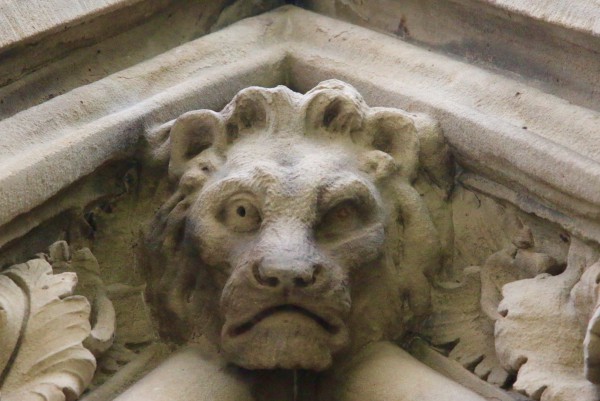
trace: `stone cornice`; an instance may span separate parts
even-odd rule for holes
[[[2,143],[0,150],[0,227],[44,202],[64,188],[108,161],[133,156],[139,138],[148,130],[172,119],[186,110],[220,107],[241,88],[251,85],[272,86],[283,83],[304,92],[325,78],[341,78],[355,85],[371,105],[397,107],[427,113],[439,120],[459,163],[471,171],[509,188],[518,188],[530,197],[529,205],[532,213],[541,207],[555,211],[562,219],[544,216],[563,225],[573,217],[589,220],[589,227],[575,229],[584,237],[600,241],[600,143],[596,137],[600,113],[568,102],[517,80],[398,40],[388,36],[293,7],[284,8],[239,22],[228,28],[186,44],[147,61],[60,96],[1,121]],[[507,198],[499,191],[494,196]]]

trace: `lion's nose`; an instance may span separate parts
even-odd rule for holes
[[[317,280],[322,270],[322,265],[309,263],[283,266],[285,265],[281,263],[268,263],[263,260],[259,263],[255,264],[253,268],[253,274],[256,281],[263,286],[275,288],[279,287],[288,288],[304,288],[313,285]]]

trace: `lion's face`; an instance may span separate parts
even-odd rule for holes
[[[325,147],[300,137],[293,141],[256,137],[241,141],[229,150],[227,160],[203,187],[189,211],[186,225],[189,238],[206,267],[212,270],[216,280],[223,289],[220,298],[220,309],[223,319],[220,337],[221,346],[232,361],[249,368],[297,368],[321,370],[331,364],[331,355],[346,347],[349,341],[348,319],[352,300],[350,283],[354,271],[360,269],[375,269],[383,247],[385,215],[378,190],[361,168],[354,152],[342,145]]]
[[[406,113],[389,109],[369,109],[354,89],[338,81],[327,81],[303,96],[282,88],[271,89],[251,88],[239,94],[221,114],[208,111],[189,112],[178,119],[171,129],[169,173],[179,185],[143,234],[139,261],[148,276],[147,299],[154,307],[162,335],[189,342],[200,334],[211,339],[231,362],[251,370],[276,368],[322,370],[330,366],[334,358],[369,342],[401,336],[406,314],[424,315],[429,305],[427,276],[439,265],[439,239],[423,201],[410,182],[417,176],[419,152],[418,130]],[[429,148],[434,149],[438,136],[427,138]]]

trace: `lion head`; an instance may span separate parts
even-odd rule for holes
[[[216,343],[230,362],[249,369],[296,368],[319,370],[327,369],[335,358],[374,340],[398,338],[406,329],[407,318],[425,316],[429,307],[429,280],[440,266],[440,240],[423,199],[411,184],[421,172],[440,179],[448,179],[447,154],[439,128],[429,119],[394,109],[369,107],[351,85],[333,80],[323,82],[304,95],[281,86],[271,89],[252,87],[243,90],[220,112],[205,110],[187,112],[170,125],[169,175],[175,186],[173,193],[143,232],[139,262],[147,277],[147,298],[155,312],[162,336],[189,342],[202,335]]]

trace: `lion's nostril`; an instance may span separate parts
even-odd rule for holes
[[[310,282],[301,277],[297,277],[293,280],[295,288],[296,287],[302,288],[307,286],[311,283]]]
[[[262,261],[255,263],[252,267],[252,274],[256,283],[263,286],[270,287],[287,287],[304,288],[313,285],[317,280],[323,269],[321,264],[308,265],[303,267],[297,266],[293,267],[286,263],[282,263],[272,266]],[[281,265],[286,265],[286,268],[275,267]]]
[[[321,274],[323,270],[323,266],[320,264],[316,264],[312,266],[314,267],[313,268],[312,283],[314,283],[317,281],[317,277]]]
[[[271,287],[277,287],[279,284],[279,279],[276,277],[267,277],[267,278],[263,280],[264,284]]]
[[[317,277],[320,275],[323,268],[321,264],[316,264],[312,266],[310,273],[305,276],[298,276],[293,279],[294,285],[299,288],[303,288],[313,284],[317,281]]]
[[[261,283],[263,282],[263,280],[261,276],[259,263],[255,263],[252,267],[252,273],[254,278],[256,282]]]
[[[277,287],[280,282],[279,278],[272,275],[265,275],[260,263],[255,263],[252,268],[252,273],[256,282],[262,285],[272,287]]]

